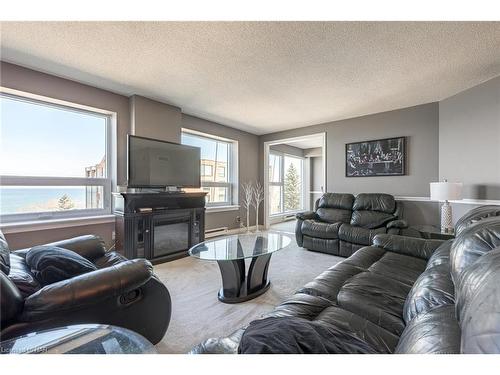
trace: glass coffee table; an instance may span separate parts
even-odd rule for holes
[[[5,354],[111,354],[151,354],[156,353],[154,346],[139,334],[124,328],[109,325],[91,324],[82,324],[42,330],[0,342],[0,353]]]
[[[205,241],[196,245],[189,250],[189,255],[206,261],[217,261],[222,275],[222,287],[219,292],[218,297],[221,302],[228,303],[240,303],[257,297],[267,291],[270,286],[270,282],[267,278],[268,268],[272,253],[288,246],[291,242],[291,238],[287,235],[276,232],[255,233],[232,235]],[[250,263],[247,271],[245,259],[249,259]]]

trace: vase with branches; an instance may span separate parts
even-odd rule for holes
[[[242,184],[242,189],[243,195],[242,200],[242,204],[246,211],[246,232],[250,232],[250,210],[253,204],[254,196],[254,188],[252,182],[246,182]]]
[[[255,208],[256,214],[256,232],[259,232],[259,209],[260,205],[264,200],[264,188],[262,184],[258,181],[256,181],[254,186],[253,193],[253,204]]]

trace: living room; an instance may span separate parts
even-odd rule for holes
[[[500,23],[490,13],[485,18],[421,21],[322,20],[313,17],[305,22],[289,19],[238,21],[246,17],[228,16],[229,22],[208,18],[194,22],[169,20],[57,21],[19,17],[1,23],[0,96],[1,122],[0,177],[1,353],[119,354],[499,354],[500,261]]]

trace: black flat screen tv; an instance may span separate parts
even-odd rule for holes
[[[128,187],[133,188],[163,188],[169,186],[192,188],[198,188],[201,186],[200,181],[200,148],[165,141],[130,135],[128,135]]]

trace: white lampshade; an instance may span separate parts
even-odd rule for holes
[[[463,183],[441,182],[431,182],[430,185],[430,199],[434,201],[459,200],[462,199],[462,191]]]

